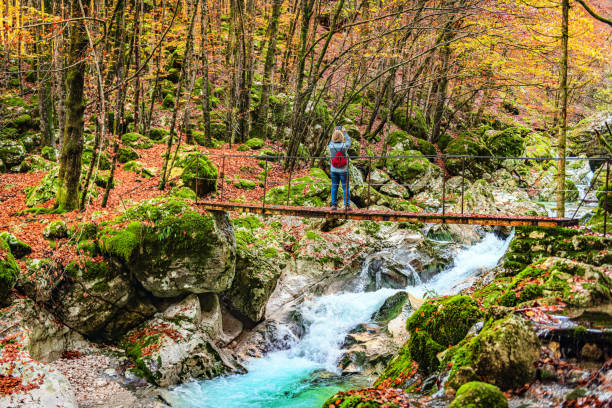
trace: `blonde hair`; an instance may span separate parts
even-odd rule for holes
[[[333,134],[332,137],[332,142],[337,143],[344,143],[345,141],[345,137],[343,132],[339,130],[336,129]]]

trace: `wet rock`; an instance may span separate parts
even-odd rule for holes
[[[266,304],[270,296],[276,287],[281,271],[278,260],[273,254],[259,253],[254,249],[239,250],[236,262],[236,273],[231,287],[225,296],[231,308],[252,321],[253,322],[258,322],[264,317]]]
[[[535,379],[536,369],[534,363],[540,358],[540,345],[539,340],[527,321],[520,317],[513,315],[509,315],[485,328],[479,335],[466,342],[455,351],[452,360],[453,364],[447,386],[456,389],[468,382],[485,378],[489,382],[504,390],[518,388],[524,384]]]
[[[368,275],[370,278],[370,283],[366,286],[366,290],[371,291],[386,288],[400,289],[409,286],[414,286],[420,279],[412,267],[408,265],[402,264],[382,254],[380,254],[370,259],[368,269]]]
[[[390,321],[397,317],[402,311],[406,303],[409,299],[409,293],[401,291],[386,299],[383,305],[373,314],[371,318],[376,321],[380,323],[385,323]]]
[[[198,379],[209,379],[228,373],[241,373],[245,372],[244,368],[237,363],[232,356],[216,347],[211,339],[200,324],[201,312],[199,300],[196,295],[190,295],[182,301],[170,306],[165,312],[156,314],[154,318],[127,334],[123,341],[127,353],[136,364],[136,374],[161,387],[165,387],[183,382],[193,378]]]
[[[460,387],[453,402],[449,406],[449,408],[462,408],[466,407],[475,408],[508,408],[508,403],[506,398],[499,388],[493,385],[482,382],[470,382]]]

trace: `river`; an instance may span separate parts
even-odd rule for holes
[[[293,345],[287,350],[272,352],[261,358],[253,359],[246,363],[247,374],[222,377],[207,381],[193,381],[179,386],[166,395],[166,399],[175,407],[186,408],[211,408],[215,407],[250,408],[265,408],[280,407],[295,408],[318,407],[335,392],[355,387],[368,385],[363,378],[346,379],[330,373],[337,373],[337,363],[342,353],[341,346],[348,332],[360,323],[368,322],[372,314],[383,304],[386,299],[398,290],[382,289],[374,292],[343,293],[323,296],[306,301],[299,307],[306,329],[304,337],[295,340]],[[512,237],[502,240],[491,234],[487,234],[482,241],[457,253],[453,266],[441,272],[428,282],[420,285],[406,288],[406,290],[416,296],[434,293],[442,295],[455,293],[467,285],[464,281],[480,270],[494,267],[505,253]]]

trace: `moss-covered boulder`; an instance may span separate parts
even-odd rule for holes
[[[308,175],[292,179],[290,192],[288,184],[270,189],[266,194],[266,202],[272,204],[283,205],[289,202],[289,205],[323,207],[330,200],[331,194],[331,181],[325,172],[318,168],[311,168]]]
[[[466,296],[453,296],[453,297],[433,299],[426,302],[410,316],[406,323],[406,328],[410,334],[410,338],[389,363],[375,384],[391,383],[404,388],[411,384],[406,376],[416,366],[421,374],[429,375],[441,369],[438,354],[463,340],[471,327],[484,316],[476,301]]]
[[[124,166],[124,170],[132,172],[137,174],[144,178],[150,178],[156,176],[157,169],[153,168],[145,167],[143,163],[135,160],[127,162]]]
[[[527,321],[516,315],[511,314],[502,319],[488,324],[480,333],[460,346],[453,354],[451,371],[446,387],[457,389],[467,382],[485,380],[504,390],[519,388],[535,379],[536,371],[535,363],[540,359],[540,343],[536,334]]]
[[[464,133],[449,142],[449,143],[443,154],[450,156],[491,156],[492,154],[485,144],[470,134]],[[491,160],[479,158],[468,158],[464,159],[458,158],[450,158],[446,160],[446,167],[452,175],[461,175],[463,166],[462,162],[465,161],[465,167],[466,175],[475,178],[481,178],[483,174],[492,170],[495,164]]]
[[[420,152],[426,156],[431,156],[436,155],[437,152],[434,145],[425,140],[415,137],[404,131],[400,130],[397,130],[390,133],[388,137],[388,144],[393,147],[394,150],[415,150]]]
[[[53,221],[46,226],[43,231],[43,236],[47,239],[60,239],[68,237],[68,230],[67,226],[65,222],[61,220]]]
[[[122,143],[127,146],[138,149],[148,149],[153,147],[153,142],[141,134],[134,132],[124,134],[121,138]]]
[[[65,275],[70,278],[65,280],[54,289],[50,300],[54,313],[64,324],[91,339],[99,339],[116,340],[129,330],[156,312],[145,292],[138,291],[130,281],[129,276],[123,272],[120,265],[109,261],[84,256],[78,261],[74,261],[65,266]],[[62,299],[60,302],[53,299]]]
[[[413,107],[412,113],[410,115],[405,107],[398,107],[393,113],[391,121],[401,129],[421,139],[427,139],[428,133],[428,126],[425,117],[418,107]]]
[[[239,245],[236,260],[236,273],[230,289],[224,294],[231,309],[255,324],[263,319],[267,302],[275,288],[281,272],[278,256],[278,251],[260,251],[254,248]]]
[[[112,163],[109,155],[105,151],[100,154],[96,155],[96,164],[100,170],[110,170]],[[93,149],[90,145],[84,148],[82,156],[82,162],[84,166],[90,166],[93,155]]]
[[[218,171],[216,167],[206,155],[193,153],[185,156],[184,163],[185,163],[183,173],[181,177],[184,184],[197,192],[198,195],[203,196],[217,191],[217,187]]]
[[[234,278],[236,249],[234,232],[226,214],[217,212],[201,213],[198,208],[190,206],[187,201],[176,198],[161,198],[142,202],[126,211],[99,233],[100,248],[104,254],[122,263],[141,283],[144,288],[159,297],[173,297],[187,293],[221,292],[229,289]]]
[[[398,159],[389,159],[387,164],[389,174],[400,183],[405,184],[410,184],[418,182],[420,180],[430,180],[440,175],[441,171],[439,167],[429,162],[419,151],[411,150],[404,151],[402,150],[392,150],[390,153],[391,156],[409,156],[412,158]]]
[[[11,252],[9,244],[5,240],[0,237],[0,305],[4,305],[8,299],[8,293],[14,287],[20,272],[20,268]]]
[[[54,198],[57,190],[57,181],[59,169],[56,167],[48,172],[41,180],[38,185],[26,188],[26,195],[25,202],[28,207],[34,207],[42,204]]]
[[[210,338],[202,324],[202,312],[200,302],[197,295],[190,295],[182,300],[170,306],[162,313],[158,313],[153,318],[127,334],[122,340],[122,344],[127,354],[136,365],[132,370],[135,374],[158,386],[166,387],[195,379],[211,379],[218,376],[231,373],[244,373],[245,371],[231,356],[216,347],[214,341]]]
[[[493,385],[482,382],[474,381],[476,382],[470,382],[460,387],[453,401],[449,406],[449,408],[508,408],[508,403],[506,398],[499,388]]]
[[[54,162],[58,159],[58,154],[57,149],[56,149],[50,146],[43,146],[41,150],[41,156],[47,160]]]
[[[489,149],[495,156],[504,157],[517,157],[523,154],[525,146],[525,136],[529,133],[529,129],[518,127],[509,127],[503,130],[489,130],[484,133],[484,140]]]
[[[264,141],[263,139],[254,137],[249,139],[244,143],[249,149],[253,150],[257,150],[261,149],[264,145]]]
[[[169,131],[167,129],[159,128],[151,128],[149,132],[149,139],[156,141],[160,141],[164,139],[165,137],[169,135]]]
[[[130,161],[139,159],[140,155],[133,148],[129,147],[120,147],[117,153],[117,162],[124,164]]]
[[[19,259],[31,253],[32,250],[30,245],[22,241],[13,235],[7,232],[0,232],[0,240],[4,240],[8,245],[12,254],[15,258]]]
[[[162,102],[162,107],[166,109],[169,109],[174,108],[175,104],[175,100],[174,96],[170,93],[169,93],[167,94],[166,94]]]
[[[26,149],[20,142],[11,140],[2,140],[0,143],[0,159],[4,164],[7,169],[9,169],[20,164],[26,156]]]

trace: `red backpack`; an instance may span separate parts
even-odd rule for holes
[[[342,168],[346,166],[347,164],[347,158],[343,155],[342,151],[338,151],[335,156],[332,160],[332,166],[335,168]]]

